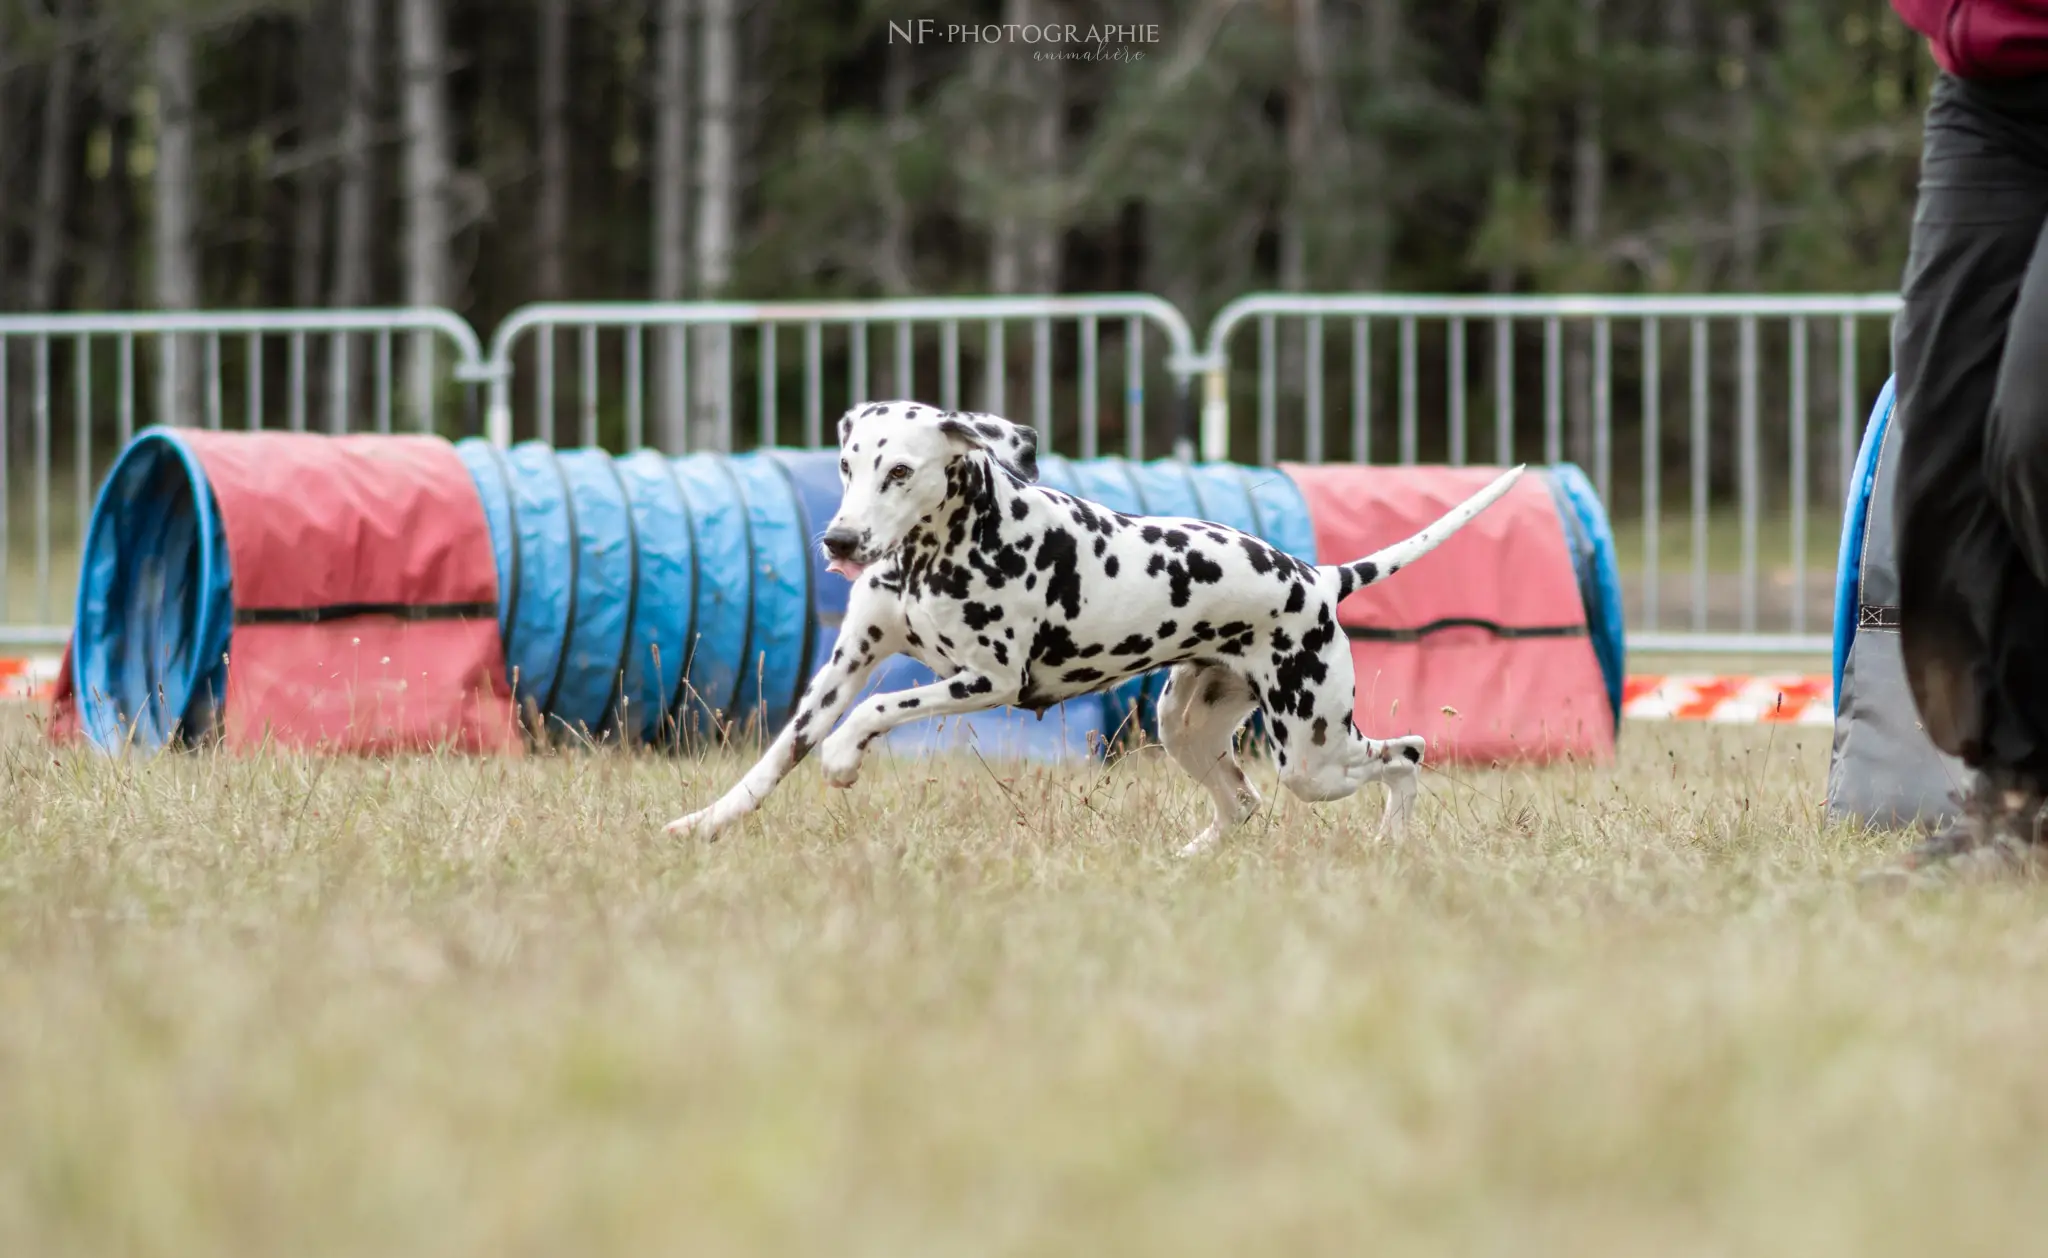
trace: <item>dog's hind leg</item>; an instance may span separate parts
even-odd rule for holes
[[[1193,855],[1216,843],[1226,831],[1250,818],[1263,801],[1238,764],[1234,746],[1235,733],[1258,703],[1249,682],[1228,668],[1215,665],[1185,664],[1174,667],[1160,701],[1158,719],[1161,738],[1172,758],[1212,795],[1215,819],[1179,852],[1182,856]]]
[[[791,720],[748,773],[712,805],[669,823],[665,830],[674,836],[693,835],[708,839],[757,809],[772,789],[818,745],[859,693],[878,664],[899,649],[897,628],[851,619],[852,608],[831,657],[808,685]]]

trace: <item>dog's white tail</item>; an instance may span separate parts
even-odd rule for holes
[[[1524,471],[1527,465],[1517,465],[1424,529],[1361,560],[1342,565],[1324,565],[1338,572],[1338,594],[1340,599],[1364,587],[1391,576],[1402,568],[1430,552],[1504,495]]]

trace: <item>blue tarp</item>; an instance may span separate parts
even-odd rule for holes
[[[1625,678],[1625,638],[1622,600],[1614,542],[1606,512],[1590,480],[1575,464],[1559,463],[1547,468],[1549,481],[1572,552],[1587,619],[1588,632],[1603,674],[1617,733],[1620,728]]]
[[[82,733],[95,745],[110,752],[128,746],[151,751],[209,724],[225,690],[225,663],[233,625],[232,582],[223,527],[205,474],[195,455],[168,429],[151,428],[138,435],[119,456],[96,500],[88,526],[75,611],[72,670]]]
[[[1860,576],[1870,499],[1876,477],[1878,458],[1895,404],[1895,379],[1888,377],[1871,411],[1850,479],[1838,557],[1837,592],[1833,625],[1832,677],[1835,700],[1838,710],[1842,701],[1845,665],[1857,630],[1857,612],[1861,597]]]

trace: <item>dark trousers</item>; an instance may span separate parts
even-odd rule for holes
[[[1896,408],[1894,421],[1902,425],[1895,507],[1903,661],[1921,721],[1936,746],[2000,781],[2048,786],[2048,230],[2048,77],[1995,84],[1941,76],[1925,119],[1920,186],[1896,334]]]

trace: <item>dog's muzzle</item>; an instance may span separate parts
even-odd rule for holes
[[[821,546],[829,560],[827,571],[839,574],[850,580],[858,580],[866,565],[857,558],[862,540],[860,535],[850,530],[838,529],[828,529],[820,539]]]

